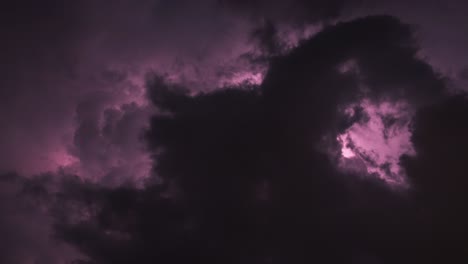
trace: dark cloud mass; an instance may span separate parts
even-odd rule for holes
[[[36,198],[43,198],[48,194],[43,192],[43,186],[42,175],[33,181],[25,180],[14,174],[5,174],[0,176],[0,190],[1,195],[0,208],[1,212],[0,219],[0,263],[35,263],[39,264],[58,263],[65,263],[69,260],[82,257],[82,254],[69,245],[57,242],[53,237],[54,230],[50,224],[53,220],[52,216],[48,214],[46,201],[39,200]]]
[[[327,28],[288,55],[274,59],[262,85],[189,95],[187,89],[171,83],[162,76],[154,76],[148,80],[149,97],[160,113],[152,117],[146,137],[155,163],[153,180],[143,189],[98,187],[90,183],[71,182],[55,195],[61,198],[52,203],[56,216],[56,230],[58,237],[75,246],[96,263],[177,263],[192,262],[215,263],[442,263],[450,259],[461,260],[466,258],[463,241],[466,230],[464,226],[463,185],[453,184],[462,172],[463,154],[456,151],[461,141],[448,139],[439,147],[432,142],[439,137],[451,137],[454,124],[445,116],[461,117],[468,112],[464,98],[444,99],[441,79],[423,62],[416,58],[416,51],[409,27],[389,16],[364,18]],[[362,96],[361,85],[370,88],[366,95],[377,100],[405,97],[419,109],[415,119],[413,139],[418,155],[404,160],[412,186],[411,192],[392,190],[384,182],[371,178],[363,179],[338,171],[332,160],[317,147],[326,133],[339,133],[337,106]],[[336,67],[350,59],[357,60],[360,74],[342,74]],[[444,169],[439,171],[430,168],[438,164]],[[445,120],[443,125],[433,124],[434,120]],[[383,58],[387,63],[381,66],[377,63]],[[435,175],[427,179],[428,170]],[[444,172],[450,177],[437,177]],[[443,151],[443,160],[438,158]]]
[[[349,8],[361,8],[361,1],[135,1],[81,1],[67,4],[48,0],[43,2],[21,1],[11,2],[2,9],[0,50],[6,63],[1,65],[0,116],[0,263],[10,264],[251,263],[350,263],[363,264],[468,263],[468,222],[466,165],[468,161],[468,96],[461,90],[454,91],[447,88],[454,79],[424,59],[417,28],[390,15],[374,15],[342,20]],[[383,135],[381,148],[407,128],[408,142],[396,140],[396,150],[379,153],[383,156],[397,153],[398,157],[379,157],[378,148],[358,146],[373,141],[375,132]],[[369,128],[357,130],[365,140],[340,145],[341,136],[357,126]],[[395,173],[392,166],[398,167],[405,185],[390,184],[383,176]],[[302,34],[313,25],[317,32]],[[400,151],[405,146],[415,151]],[[369,163],[379,171],[368,169]]]

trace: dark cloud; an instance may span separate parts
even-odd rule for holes
[[[80,263],[259,263],[443,263],[453,261],[466,262],[466,222],[464,165],[468,159],[463,151],[466,147],[466,98],[460,97],[449,98],[444,88],[445,80],[420,58],[430,53],[442,58],[442,68],[449,68],[451,62],[465,66],[463,52],[449,56],[441,50],[461,50],[465,41],[456,29],[464,22],[463,8],[458,8],[453,23],[435,28],[434,33],[421,37],[420,32],[390,16],[367,17],[333,25],[349,7],[358,7],[357,1],[226,1],[204,0],[80,1],[66,4],[56,0],[4,2],[0,11],[0,56],[3,62],[0,66],[0,172],[15,170],[30,176],[4,175],[0,181],[0,263],[61,263],[75,259]],[[335,136],[356,123],[366,121],[365,111],[356,106],[352,117],[341,116],[338,110],[365,97],[378,101],[406,99],[416,112],[412,140],[418,155],[401,159],[412,188],[405,191],[391,189],[383,182],[363,173],[365,164],[354,164],[358,169],[353,172],[338,171],[333,154],[340,152]],[[437,15],[448,11],[430,1],[430,5],[418,5],[407,8],[408,3],[398,2],[401,10],[425,9],[425,19],[403,14],[412,24],[430,18],[429,26],[442,20]],[[322,25],[325,29],[309,40],[301,41],[303,30],[312,23]],[[145,94],[143,76],[150,70],[159,73],[148,80],[149,107]],[[270,66],[262,85],[251,84],[249,77],[259,79],[266,65]],[[387,132],[397,125],[391,116],[383,120]],[[416,38],[431,45],[420,50]],[[142,134],[145,127],[148,153],[144,148]],[[390,163],[374,164],[389,172]],[[211,92],[216,86],[224,89]]]
[[[420,247],[430,249],[431,253],[427,255],[432,257],[432,261],[439,263],[447,261],[460,262],[466,261],[467,257],[465,246],[467,242],[466,235],[468,231],[465,224],[468,219],[468,213],[466,205],[468,183],[466,177],[466,164],[468,157],[466,150],[468,143],[465,135],[468,131],[468,125],[465,118],[468,113],[468,101],[465,94],[448,98],[437,104],[421,109],[415,117],[412,140],[417,153],[416,157],[404,157],[402,161],[414,188],[414,195],[420,205],[421,217],[425,220],[420,222],[428,231],[424,234],[425,239],[421,241]]]
[[[55,173],[57,178],[69,178],[71,174],[107,186],[141,186],[150,172],[152,162],[142,141],[142,132],[147,126],[152,107],[147,105],[144,87],[144,74],[151,69],[166,73],[179,82],[189,85],[193,90],[208,89],[249,79],[252,72],[260,72],[257,67],[239,56],[249,51],[252,45],[246,41],[251,24],[226,12],[214,1],[157,1],[153,0],[133,1],[82,1],[71,3],[50,0],[40,1],[3,1],[0,10],[0,56],[2,60],[0,71],[0,173],[12,170],[31,178],[45,172]],[[28,263],[47,254],[46,263],[54,264],[60,262],[64,249],[53,244],[47,237],[53,233],[49,213],[15,207],[23,194],[10,194],[7,186],[0,193],[5,195],[5,201],[0,206],[2,239],[2,263]]]
[[[265,21],[263,25],[257,29],[252,32],[253,39],[258,40],[260,49],[267,54],[276,54],[285,49],[282,47],[278,38],[278,31],[276,27],[272,21]]]
[[[417,49],[408,26],[391,17],[365,17],[327,28],[289,54],[274,58],[263,85],[240,87],[192,95],[189,90],[157,74],[148,80],[148,95],[160,113],[152,117],[146,139],[154,160],[154,177],[143,190],[124,187],[111,189],[78,180],[70,182],[53,195],[59,197],[52,207],[56,217],[56,232],[59,237],[77,247],[96,263],[181,263],[192,262],[217,263],[441,263],[448,259],[467,260],[466,252],[457,245],[466,234],[462,219],[464,185],[455,184],[462,175],[465,156],[455,146],[464,146],[466,99],[457,98],[444,102],[443,83],[427,64],[416,57]],[[339,171],[331,158],[319,148],[324,135],[333,136],[354,122],[340,118],[336,110],[344,104],[357,100],[365,95],[376,100],[406,98],[417,110],[413,139],[418,155],[403,161],[412,185],[409,190],[391,189],[382,180]],[[355,61],[359,71],[342,72],[339,67],[350,60]],[[450,219],[462,218],[452,228]],[[456,230],[458,236],[449,239]]]
[[[96,104],[94,96],[101,97],[99,109],[117,108],[135,101],[140,107],[144,101],[144,74],[151,69],[166,73],[178,81],[189,84],[195,89],[202,87],[210,89],[232,81],[237,74],[251,73],[252,67],[238,57],[251,49],[246,40],[250,25],[225,11],[214,1],[157,1],[153,0],[133,1],[83,1],[67,4],[52,0],[47,0],[40,3],[33,1],[8,1],[2,4],[0,30],[3,40],[0,44],[0,52],[3,62],[0,69],[0,124],[4,129],[0,140],[3,150],[0,154],[0,171],[18,171],[25,174],[32,174],[55,170],[64,165],[62,156],[72,156],[67,147],[72,145],[76,127],[81,125],[75,122],[76,109],[83,104]],[[142,118],[150,112],[142,108]],[[96,112],[95,120],[104,114]]]
[[[39,264],[56,263],[69,263],[73,260],[81,257],[81,254],[74,248],[51,236],[54,232],[52,225],[54,220],[48,213],[46,209],[48,205],[44,199],[49,195],[44,190],[43,180],[39,180],[40,184],[31,184],[31,182],[22,178],[15,174],[2,174],[0,177],[0,211],[2,212],[0,216],[0,263],[35,263]],[[33,195],[41,200],[32,199]],[[24,195],[25,191],[29,195]]]
[[[354,1],[344,0],[323,1],[319,0],[309,1],[296,0],[290,1],[279,0],[269,1],[260,0],[248,1],[242,1],[220,0],[219,3],[223,6],[237,14],[251,20],[255,26],[251,33],[252,38],[257,44],[260,51],[260,55],[257,54],[260,58],[278,55],[287,51],[291,48],[288,44],[290,36],[281,36],[279,27],[284,26],[288,26],[297,31],[304,31],[306,27],[312,24],[318,25],[327,24],[340,16],[345,9],[353,5]]]
[[[144,151],[145,147],[143,140],[143,130],[147,125],[147,121],[150,111],[145,107],[141,107],[134,102],[117,106],[108,106],[102,101],[110,98],[104,94],[94,94],[90,99],[78,105],[76,115],[78,126],[75,130],[73,144],[70,148],[69,152],[81,162],[75,166],[70,166],[66,169],[74,170],[81,176],[85,178],[98,180],[100,182],[107,185],[118,185],[127,182],[131,182],[135,183],[140,182],[146,178],[151,164],[149,157]]]
[[[244,31],[249,25],[224,12],[212,1],[156,1],[152,0],[134,1],[83,1],[68,3],[52,0],[40,1],[2,1],[0,11],[0,56],[2,60],[0,69],[0,172],[15,171],[26,177],[34,177],[48,171],[58,178],[68,178],[72,174],[106,186],[141,185],[149,173],[151,163],[141,138],[142,131],[148,124],[148,116],[153,113],[144,96],[144,75],[150,68],[167,73],[178,81],[190,84],[197,90],[202,84],[208,89],[230,81],[237,73],[252,68],[237,57],[250,49],[249,44],[244,45]],[[24,194],[11,191],[17,185],[7,185],[0,192],[3,198],[0,206],[1,224],[1,263],[23,264],[42,259],[48,264],[62,263],[62,256],[69,251],[55,244],[49,237],[53,232],[52,221],[47,212],[36,212],[35,208],[19,208]]]
[[[465,164],[468,159],[468,154],[466,150],[468,143],[466,136],[468,125],[466,118],[468,111],[468,101],[466,95],[458,95],[447,99],[435,105],[421,109],[415,117],[412,140],[418,155],[414,157],[406,157],[404,163],[412,180],[417,187],[416,191],[427,207],[432,208],[437,208],[440,212],[439,218],[434,217],[432,221],[447,221],[446,226],[457,230],[458,236],[467,231],[462,223],[466,222],[467,214],[466,205],[462,202],[466,200],[466,190],[468,182],[465,176]]]

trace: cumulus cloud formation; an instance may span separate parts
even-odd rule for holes
[[[83,105],[94,105],[93,119],[103,119],[105,109],[118,109],[135,102],[145,115],[150,114],[149,109],[140,106],[145,104],[144,76],[150,69],[170,75],[175,80],[188,85],[195,90],[210,89],[234,83],[250,82],[259,83],[263,68],[253,64],[241,55],[251,52],[252,46],[248,40],[251,25],[241,21],[212,1],[203,1],[196,3],[189,1],[121,1],[117,4],[112,1],[83,1],[72,3],[59,3],[53,0],[48,0],[40,3],[33,1],[9,1],[2,9],[2,42],[0,48],[4,62],[2,66],[1,91],[2,108],[0,121],[3,128],[1,143],[4,150],[1,154],[0,170],[4,172],[13,170],[26,174],[32,174],[55,170],[61,166],[68,165],[74,158],[81,159],[67,149],[73,145],[76,132],[82,125],[79,116]]]
[[[11,2],[3,11],[1,33],[8,39],[0,44],[7,64],[2,66],[0,120],[2,127],[0,172],[17,171],[0,176],[0,233],[0,263],[76,263],[83,264],[172,263],[426,263],[467,262],[466,181],[464,173],[468,110],[466,94],[448,89],[453,80],[425,59],[418,29],[388,14],[346,18],[348,7],[358,8],[356,1],[136,1],[83,1],[67,4],[49,0],[39,3],[29,1]]]
[[[411,119],[413,118],[409,105],[403,101],[373,103],[368,100],[364,100],[353,105],[346,107],[343,114],[349,119],[358,119],[348,128],[343,133],[338,135],[337,139],[341,145],[341,166],[345,169],[363,170],[368,173],[375,174],[379,177],[392,184],[401,185],[407,184],[404,171],[400,168],[399,160],[402,155],[415,155],[414,150],[410,140],[411,135],[410,126]]]
[[[172,83],[164,76],[153,76],[148,79],[148,96],[159,112],[151,118],[146,138],[154,162],[152,178],[143,189],[124,187],[114,189],[79,180],[70,182],[57,191],[49,191],[49,195],[62,198],[48,204],[56,214],[55,225],[58,237],[77,248],[93,263],[182,263],[186,262],[227,263],[308,263],[316,261],[332,263],[419,263],[467,258],[459,242],[467,231],[458,220],[449,222],[457,227],[447,228],[447,215],[463,217],[464,213],[460,200],[465,194],[453,178],[464,173],[460,166],[464,156],[452,159],[459,154],[455,150],[463,141],[449,139],[439,146],[434,139],[440,136],[449,137],[455,123],[442,116],[460,117],[467,112],[465,98],[452,98],[444,94],[442,81],[429,66],[418,58],[409,27],[388,15],[358,19],[327,28],[288,54],[274,59],[262,85],[238,87],[192,95],[186,87]],[[411,139],[417,155],[403,157],[402,167],[406,172],[411,185],[410,191],[390,188],[386,182],[374,177],[357,177],[353,171],[342,171],[337,166],[337,157],[329,154],[342,150],[335,138],[361,120],[341,115],[339,109],[363,98],[378,100],[406,99],[416,110]],[[356,60],[360,72],[345,73],[337,68],[351,58]],[[430,168],[440,163],[451,166],[450,177],[436,177],[441,172]],[[424,176],[429,169],[440,183],[435,186]],[[388,70],[388,65],[379,65],[383,54],[392,54],[384,57],[389,65],[398,65]],[[439,196],[452,207],[437,206]],[[442,145],[445,157],[437,162],[431,160],[439,157]],[[448,240],[454,230],[458,231],[457,240]],[[428,129],[436,124],[438,130]]]

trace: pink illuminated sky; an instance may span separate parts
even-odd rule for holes
[[[0,142],[4,151],[0,154],[0,172],[13,171],[26,175],[34,175],[59,169],[98,181],[106,177],[107,184],[116,184],[129,179],[117,179],[125,176],[139,180],[148,176],[151,162],[139,135],[147,125],[148,118],[154,112],[146,97],[145,84],[147,72],[155,72],[167,76],[170,81],[190,88],[194,93],[247,83],[257,85],[262,82],[267,65],[263,63],[254,64],[247,56],[259,54],[250,32],[258,25],[229,12],[224,13],[207,3],[189,4],[178,12],[200,22],[196,25],[185,20],[173,20],[163,14],[157,18],[152,18],[145,2],[134,4],[129,1],[123,1],[106,12],[114,14],[111,19],[105,19],[92,11],[101,7],[99,3],[90,2],[80,7],[85,12],[91,11],[82,25],[84,29],[72,38],[63,40],[65,48],[49,56],[65,56],[67,67],[60,66],[60,71],[54,70],[54,65],[45,58],[33,70],[30,65],[22,67],[22,74],[16,73],[11,78],[14,82],[8,85],[17,97],[2,106],[7,110],[0,113],[0,123],[4,128]],[[280,34],[286,46],[292,48],[302,39],[316,32],[318,26],[307,25],[301,29],[283,25]],[[156,19],[154,28],[145,23],[145,19]],[[106,125],[114,128],[111,134],[103,132]],[[50,32],[42,32],[47,37],[60,25],[53,25]],[[214,16],[217,23],[213,24],[207,15]],[[171,31],[164,30],[167,23],[171,23]],[[37,51],[42,52],[42,47],[37,46]],[[39,87],[31,92],[30,87]],[[142,20],[134,20],[135,15]]]
[[[343,114],[350,118],[354,116],[356,107],[362,107],[365,117],[353,124],[341,134],[336,137],[341,146],[341,151],[342,159],[341,166],[346,169],[353,169],[352,164],[360,163],[364,165],[368,173],[377,175],[384,180],[392,184],[405,184],[405,176],[399,164],[399,159],[402,154],[414,154],[414,150],[410,140],[411,136],[410,125],[412,114],[410,106],[403,101],[391,102],[385,101],[377,103],[371,102],[367,98],[355,104],[346,107]],[[389,124],[384,124],[386,119]]]
[[[464,203],[450,200],[452,191],[463,190],[452,197],[463,197],[467,193],[460,164],[466,148],[456,149],[459,138],[454,139],[451,146],[432,144],[434,136],[448,139],[451,134],[466,134],[460,109],[445,105],[432,109],[439,101],[468,88],[468,30],[467,0],[428,1],[280,0],[118,0],[83,0],[77,1],[23,0],[7,2],[0,10],[0,264],[62,264],[83,256],[91,257],[90,263],[109,264],[122,252],[131,255],[121,263],[133,262],[132,255],[173,254],[182,258],[185,249],[192,254],[231,254],[225,263],[287,263],[309,255],[307,247],[316,242],[331,251],[317,252],[333,259],[335,248],[343,247],[344,256],[349,263],[386,263],[393,259],[378,259],[388,253],[376,249],[374,241],[403,241],[401,248],[421,242],[426,238],[405,239],[415,223],[424,220],[428,231],[436,221],[444,228],[455,222],[452,234],[468,237],[463,231],[468,220]],[[181,110],[157,104],[147,80],[156,74],[188,91]],[[431,115],[456,118],[452,130],[422,131],[429,127],[436,128]],[[438,191],[439,175],[432,175],[431,161],[440,161],[441,174],[453,167],[453,175],[444,175],[446,189]],[[430,211],[439,200],[450,201],[455,209],[451,214],[460,220],[450,222],[445,218],[446,210]],[[419,190],[423,203],[416,206],[393,195]],[[112,238],[113,229],[123,229],[133,240],[128,245]],[[72,213],[91,206],[99,217],[82,219]],[[224,91],[231,88],[258,89],[259,93],[232,94]],[[409,211],[415,212],[408,227],[397,226]],[[250,251],[252,245],[256,256],[233,258]],[[393,212],[394,206],[403,213],[387,218],[387,212]],[[165,262],[151,259],[136,264]],[[154,188],[145,188],[154,182],[167,184],[162,184]],[[159,120],[166,110],[170,120]],[[399,163],[402,156],[408,156],[403,166]],[[427,230],[416,227],[418,236]],[[83,225],[76,228],[70,219]],[[439,156],[445,150],[448,158]]]
[[[103,175],[130,162],[130,167],[139,166],[139,160],[145,163],[144,145],[134,138],[133,144],[117,142],[101,134],[99,125],[106,111],[120,111],[121,117],[125,116],[123,106],[135,103],[142,118],[128,125],[133,127],[117,126],[121,134],[124,129],[132,130],[133,136],[146,125],[144,119],[153,111],[146,106],[145,89],[145,74],[149,71],[160,72],[195,91],[210,90],[224,86],[235,85],[243,82],[260,84],[267,65],[255,65],[245,58],[245,54],[258,54],[256,44],[251,35],[252,30],[258,26],[257,22],[226,12],[221,12],[208,2],[187,5],[177,11],[186,19],[178,20],[162,12],[155,19],[149,8],[150,1],[143,1],[135,4],[130,1],[122,1],[105,11],[111,15],[106,19],[98,12],[104,4],[88,1],[76,9],[85,14],[86,20],[79,20],[80,29],[70,37],[66,34],[54,42],[59,48],[55,49],[40,43],[32,49],[32,53],[38,54],[33,64],[20,54],[15,58],[18,69],[10,75],[8,83],[3,84],[8,95],[0,115],[0,121],[3,131],[0,141],[3,151],[0,155],[0,171],[15,171],[30,175],[65,167],[93,174]],[[310,23],[298,28],[286,23],[278,23],[278,35],[285,48],[294,48],[299,41],[316,33],[323,26],[319,23]],[[76,131],[80,126],[79,121],[98,124],[94,132],[96,146],[113,145],[106,147],[106,153],[96,153],[89,149],[78,151],[75,142]],[[444,58],[455,57],[446,54],[450,49],[438,49],[439,43],[428,41],[423,48],[435,56],[429,58],[443,67],[447,63]],[[43,38],[53,38],[57,32],[63,33],[60,24],[44,24],[45,29],[42,33]],[[93,114],[82,116],[87,120],[77,120],[77,107],[81,104],[92,104]],[[419,33],[423,40],[429,40],[442,31],[437,27],[431,28],[425,27]],[[28,31],[8,32],[8,38],[29,38]],[[365,140],[356,136],[358,132],[369,133],[357,125],[351,132],[355,140]],[[449,68],[455,72],[464,65],[457,58]],[[371,9],[354,9],[349,16],[371,11],[377,8]],[[415,23],[433,23],[417,17],[412,17]],[[438,9],[429,4],[423,11],[430,13]],[[457,35],[450,32],[444,32],[448,39],[454,39]],[[389,145],[392,153],[397,151],[394,142]],[[90,155],[85,161],[78,153]],[[109,156],[108,160],[102,163],[102,155]],[[24,51],[30,49],[25,42],[17,45],[25,45]],[[378,124],[373,124],[371,131],[377,129]],[[409,17],[398,9],[402,17]],[[463,42],[450,41],[454,45]],[[55,64],[62,61],[65,66]],[[133,153],[130,157],[122,153]],[[91,99],[100,96],[99,100]],[[113,120],[117,123],[124,120]]]

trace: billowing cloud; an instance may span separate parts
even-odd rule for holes
[[[274,59],[261,86],[247,86],[193,94],[185,87],[159,75],[151,77],[148,82],[148,96],[159,113],[152,117],[146,137],[154,162],[153,177],[143,189],[123,187],[114,189],[80,181],[71,182],[56,194],[62,198],[51,205],[58,213],[56,231],[63,240],[75,246],[95,263],[183,263],[192,261],[210,263],[309,263],[315,261],[331,263],[420,263],[467,257],[457,241],[447,240],[453,230],[447,227],[444,215],[458,216],[463,208],[458,198],[463,197],[463,187],[451,183],[452,177],[459,177],[464,159],[460,152],[452,152],[462,134],[454,134],[451,140],[436,142],[438,136],[450,137],[456,123],[445,117],[450,116],[461,122],[467,103],[462,99],[449,99],[443,92],[443,82],[429,66],[418,58],[409,28],[391,16],[363,18],[327,28],[288,54]],[[342,151],[336,136],[348,131],[355,132],[366,113],[357,114],[360,118],[343,115],[340,110],[354,103],[370,111],[367,115],[399,114],[400,108],[385,101],[403,99],[415,109],[415,121],[411,138],[416,155],[406,157],[401,165],[406,171],[411,187],[401,190],[391,188],[383,181],[375,177],[356,177],[356,171],[341,171],[332,153]],[[439,178],[441,189],[423,180],[427,170],[440,164],[452,166],[451,177]],[[340,71],[343,62],[354,59],[359,71]],[[454,207],[433,207],[438,194]],[[400,126],[384,118],[388,134]],[[379,107],[362,103],[363,98],[382,101]],[[457,221],[459,238],[468,231]],[[455,196],[444,196],[458,188]],[[443,171],[432,170],[435,177]],[[445,250],[447,245],[453,245],[449,251]],[[383,58],[386,64],[379,63]]]
[[[400,185],[407,185],[406,176],[399,162],[401,155],[414,155],[414,150],[410,139],[411,135],[410,126],[413,115],[410,106],[403,101],[373,103],[368,100],[364,100],[344,109],[344,113],[347,119],[354,119],[359,120],[354,123],[341,134],[337,135],[337,139],[341,145],[341,153],[342,157],[340,162],[343,169],[357,170],[357,173],[367,172],[373,175],[377,174],[381,178],[391,184]]]
[[[31,182],[13,174],[4,174],[0,176],[0,209],[2,213],[0,216],[0,234],[2,238],[0,241],[0,263],[35,263],[39,264],[54,263],[69,263],[75,259],[81,258],[86,259],[79,251],[63,242],[54,238],[53,218],[47,211],[48,203],[42,200],[36,199],[46,193],[40,192],[43,188],[41,179],[39,184],[31,184]],[[34,193],[36,197],[30,196]]]
[[[362,7],[355,1],[158,1],[82,1],[66,4],[48,0],[38,3],[31,1],[11,1],[1,9],[1,41],[0,90],[0,173],[13,170],[24,176],[6,176],[0,180],[0,224],[1,263],[58,263],[81,258],[77,263],[283,263],[405,263],[450,262],[450,258],[464,260],[467,256],[459,242],[466,242],[465,182],[463,178],[466,98],[451,97],[446,85],[463,85],[463,52],[445,56],[444,50],[460,50],[439,43],[464,43],[455,36],[464,35],[436,28],[430,32],[403,23],[391,16],[357,17],[347,11]],[[398,10],[382,13],[397,13],[407,21],[430,28],[437,19],[400,14]],[[407,188],[389,185],[386,176],[402,176]],[[343,151],[362,160],[342,167]],[[406,3],[397,2],[401,9],[408,10]],[[457,64],[452,75],[449,61]]]
[[[39,4],[33,1],[9,1],[2,9],[2,41],[0,48],[4,62],[1,67],[1,107],[0,122],[2,127],[0,172],[15,171],[28,175],[49,171],[78,162],[85,167],[94,163],[99,166],[101,160],[90,161],[94,156],[90,155],[81,163],[83,156],[75,150],[86,146],[76,146],[77,130],[83,129],[83,111],[90,111],[86,118],[99,120],[104,118],[104,112],[109,109],[121,109],[134,103],[141,109],[133,111],[140,113],[139,120],[144,119],[152,111],[145,106],[146,102],[144,84],[145,73],[152,70],[164,73],[196,90],[207,89],[244,82],[261,82],[263,66],[253,64],[242,56],[252,50],[253,43],[249,42],[251,25],[236,17],[213,1],[203,1],[196,3],[189,1],[120,1],[117,5],[111,1],[81,1],[76,3],[62,4],[52,0],[48,0]],[[142,121],[127,124],[133,126],[130,130],[143,129],[146,124]],[[125,148],[119,142],[113,141],[114,148]],[[101,137],[96,129],[90,137]],[[103,165],[99,170],[108,170],[111,166]],[[110,151],[105,154],[110,159],[114,159]],[[83,110],[84,105],[95,109]],[[98,143],[94,152],[103,145]]]

